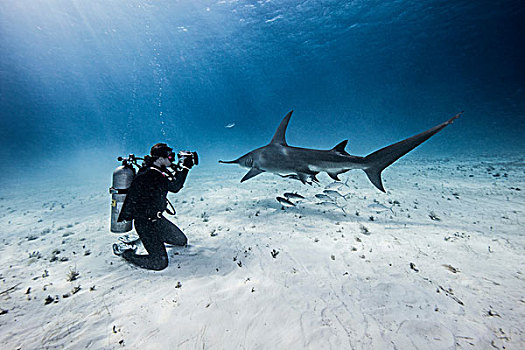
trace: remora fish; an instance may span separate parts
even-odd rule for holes
[[[319,184],[319,180],[314,176],[316,175],[311,176],[309,175],[305,177],[300,177],[296,174],[289,174],[285,175],[277,174],[283,178],[288,178],[301,181],[304,184],[313,185],[313,183]]]
[[[290,198],[299,199],[303,199],[306,198],[301,195],[296,193],[290,193],[288,192],[283,194],[285,198],[290,199]]]
[[[278,196],[277,195],[276,199],[280,204],[286,207],[295,207],[295,204],[288,200],[288,199]]]
[[[381,173],[385,168],[410,151],[450,124],[462,114],[460,113],[446,121],[428,130],[399,142],[385,147],[372,153],[365,157],[353,156],[346,152],[345,148],[349,140],[344,140],[329,150],[321,150],[301,148],[289,146],[285,139],[286,130],[293,111],[290,111],[283,119],[269,144],[254,150],[232,161],[218,161],[227,164],[238,164],[251,170],[240,180],[243,182],[265,172],[271,172],[277,174],[286,174],[295,173],[302,183],[306,183],[308,179],[314,179],[319,172],[325,172],[333,179],[339,181],[338,175],[353,169],[363,169],[373,185],[381,191],[385,192],[382,182]]]
[[[223,126],[226,128],[233,128],[235,125],[235,123],[230,123],[230,124]]]

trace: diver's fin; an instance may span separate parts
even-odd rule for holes
[[[337,152],[337,153],[345,155],[349,155],[345,149],[346,145],[347,147],[348,140],[344,140],[332,148],[331,151]]]
[[[287,145],[285,138],[286,130],[291,116],[293,112],[293,110],[292,110],[284,117],[274,135],[270,143],[280,144],[283,145]]]
[[[464,112],[461,112],[448,120],[428,130],[399,142],[385,147],[366,156],[365,159],[367,166],[364,170],[371,182],[381,191],[385,192],[381,178],[381,172],[387,167],[393,163],[398,159],[440,131],[460,116]]]
[[[251,168],[249,172],[241,179],[241,183],[260,174],[261,173],[265,171],[255,168]]]
[[[112,246],[113,253],[118,256],[120,256],[126,251],[131,251],[135,252],[137,249],[138,248],[134,245],[124,245],[123,243],[119,244],[114,243]]]

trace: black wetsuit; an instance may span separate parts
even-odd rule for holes
[[[187,245],[187,238],[179,228],[161,215],[167,209],[167,191],[176,193],[182,188],[189,170],[182,170],[175,173],[174,177],[161,169],[154,166],[142,168],[132,182],[122,208],[118,221],[134,219],[135,229],[149,255],[138,255],[132,250],[124,251],[122,255],[126,260],[143,268],[155,270],[162,270],[168,266],[168,257],[164,243],[182,246]]]

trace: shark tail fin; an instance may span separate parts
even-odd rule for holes
[[[448,120],[428,130],[399,142],[385,147],[372,153],[364,158],[367,166],[364,170],[372,184],[383,192],[386,192],[383,186],[381,176],[381,172],[387,167],[425,141],[440,131],[445,127],[450,124],[461,115],[461,112]]]

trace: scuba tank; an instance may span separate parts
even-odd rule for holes
[[[124,233],[133,230],[132,221],[117,222],[119,216],[130,186],[136,174],[135,168],[139,169],[143,169],[152,165],[155,159],[147,155],[142,158],[138,157],[131,153],[128,158],[118,157],[118,161],[123,163],[113,171],[112,187],[109,188],[109,191],[112,196],[111,207],[111,220],[110,231],[116,233]],[[196,152],[181,151],[178,155],[179,160],[178,164],[173,164],[169,167],[175,172],[185,169],[189,170],[193,166],[198,164],[198,156]],[[175,210],[168,199],[167,201],[172,210],[167,209],[167,212],[172,215],[175,215]],[[166,168],[166,172],[173,178],[173,173]],[[137,160],[144,161],[140,167]]]
[[[124,233],[132,230],[132,221],[117,222],[120,213],[129,188],[135,176],[135,170],[132,164],[136,164],[136,159],[134,155],[130,153],[129,158],[118,157],[118,161],[122,162],[121,166],[117,167],[113,173],[112,183],[112,187],[110,187],[109,191],[111,195],[111,220],[110,231],[116,233]]]

